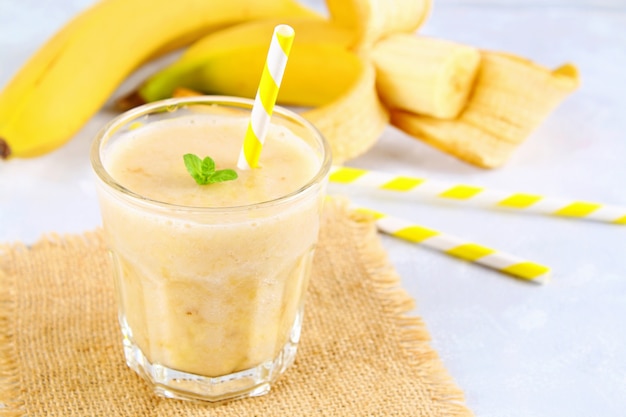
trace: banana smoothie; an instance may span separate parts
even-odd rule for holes
[[[128,365],[153,384],[158,393],[171,397],[217,400],[265,393],[273,381],[293,363],[300,332],[305,292],[318,233],[329,159],[323,140],[313,128],[291,115],[284,120],[275,114],[261,154],[260,169],[236,170],[237,160],[249,118],[248,110],[215,106],[200,106],[194,103],[124,121],[124,126],[108,128],[116,138],[100,145],[94,168],[100,179],[98,188],[105,235],[113,257],[126,357]],[[217,169],[234,168],[239,176],[235,180],[199,186],[187,171],[182,157],[187,153],[212,157]]]

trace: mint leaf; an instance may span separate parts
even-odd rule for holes
[[[230,169],[226,169],[222,170],[219,170],[210,175],[208,179],[209,183],[214,183],[228,181],[233,180],[238,178],[237,174],[234,170]]]
[[[227,181],[233,180],[238,178],[237,174],[233,169],[215,170],[215,163],[213,159],[207,156],[203,159],[193,154],[185,154],[183,157],[185,165],[188,171],[197,184],[203,185]]]
[[[197,183],[201,185],[206,183],[208,176],[203,175],[202,166],[202,160],[197,156],[193,154],[185,154],[183,157],[185,165],[187,170]]]
[[[210,176],[214,171],[215,173],[215,163],[213,159],[208,156],[202,160],[202,172]]]
[[[187,168],[187,169],[190,173],[197,172],[201,172],[202,160],[197,156],[193,154],[186,154],[182,157],[184,158],[184,162]]]

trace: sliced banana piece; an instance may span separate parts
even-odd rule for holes
[[[474,83],[480,61],[479,49],[448,41],[409,34],[394,34],[380,41],[373,48],[371,55],[377,71],[377,88],[382,101],[390,108],[403,110],[437,118],[450,119],[457,117],[466,104]]]

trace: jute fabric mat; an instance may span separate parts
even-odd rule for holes
[[[332,202],[326,208],[320,242],[309,287],[303,333],[296,363],[267,396],[214,405],[162,399],[154,395],[144,382],[125,366],[117,320],[110,265],[100,231],[73,236],[49,236],[30,247],[20,244],[0,245],[0,416],[375,416],[449,416],[468,417],[472,414],[463,404],[463,393],[455,386],[428,342],[428,334],[421,319],[406,315],[413,307],[413,301],[399,286],[399,279],[388,261],[371,221],[348,211],[343,204]]]

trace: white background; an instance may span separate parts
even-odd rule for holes
[[[590,222],[400,201],[396,199],[378,200],[368,196],[351,193],[355,200],[425,225],[552,266],[553,281],[545,286],[530,285],[480,267],[387,237],[381,237],[406,289],[417,300],[417,313],[424,319],[432,335],[432,342],[457,384],[464,390],[470,408],[481,417],[624,416],[626,401],[626,227]],[[626,2],[622,0],[584,1],[436,0],[431,16],[420,32],[489,49],[513,52],[551,67],[573,61],[581,70],[583,85],[520,147],[506,167],[489,172],[464,164],[390,128],[375,148],[349,165],[485,186],[493,188],[617,204],[626,206]],[[66,147],[38,159],[0,162],[0,242],[33,242],[48,233],[82,233],[101,224],[88,161],[89,140],[114,113],[104,108]],[[0,0],[0,87],[4,85],[41,43],[78,11],[91,4],[93,0]],[[165,60],[137,73],[116,94],[127,90]],[[307,2],[323,11],[322,1],[311,0]],[[346,194],[348,190],[333,188],[332,192]]]

